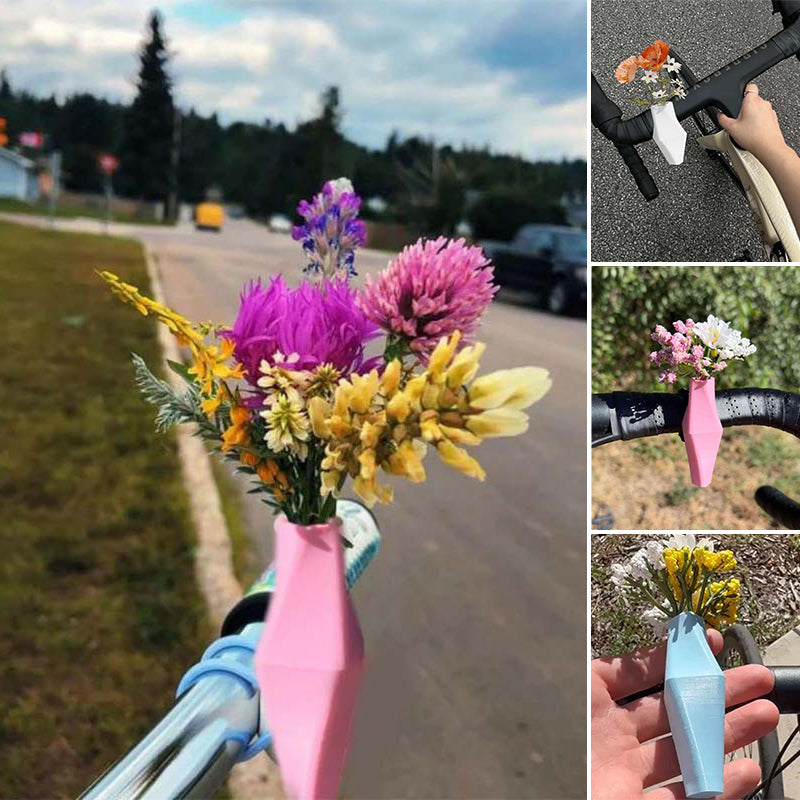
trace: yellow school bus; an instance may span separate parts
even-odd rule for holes
[[[221,231],[224,221],[224,209],[220,204],[211,202],[204,202],[197,205],[195,211],[195,225],[198,230],[212,230]]]

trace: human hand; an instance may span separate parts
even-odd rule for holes
[[[739,116],[735,120],[722,113],[718,115],[719,124],[736,142],[741,147],[753,153],[760,161],[765,162],[772,157],[781,155],[788,149],[781,131],[777,116],[770,103],[759,96],[758,85],[751,83],[746,88]]]
[[[655,739],[669,733],[669,726],[662,694],[647,696],[620,708],[615,702],[663,681],[666,655],[666,643],[658,645],[618,657],[595,659],[591,666],[591,740],[592,800],[641,800],[645,789],[678,776],[680,772],[672,737]],[[726,707],[739,706],[725,715],[725,752],[731,752],[759,739],[778,726],[779,712],[774,704],[761,698],[772,689],[774,680],[771,672],[763,666],[747,665],[726,671]],[[724,766],[724,799],[742,798],[762,781],[759,765],[751,759],[737,759]],[[673,783],[646,794],[646,800],[682,800],[685,796],[683,783]],[[715,629],[706,632],[712,650],[716,655],[722,648],[722,637]]]

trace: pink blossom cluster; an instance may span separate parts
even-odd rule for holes
[[[725,361],[714,362],[706,353],[705,346],[698,344],[692,334],[696,323],[691,318],[684,321],[679,320],[672,323],[675,333],[670,333],[663,325],[657,325],[650,338],[662,347],[650,353],[649,358],[654,365],[664,367],[658,376],[658,382],[674,384],[679,376],[684,377],[689,376],[700,379],[707,379],[727,366]]]

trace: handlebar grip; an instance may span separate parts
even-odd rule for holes
[[[630,171],[636,182],[637,186],[644,197],[648,202],[656,199],[659,195],[659,191],[653,179],[643,161],[633,145],[618,144],[614,143],[616,147]]]
[[[800,714],[800,666],[780,666],[778,667],[769,667],[774,677],[774,684],[773,688],[766,698],[775,704],[781,714]]]
[[[762,486],[755,492],[755,499],[758,505],[773,519],[788,529],[793,530],[800,530],[800,504],[788,497],[778,489],[771,486]]]
[[[780,13],[784,27],[791,25],[800,15],[800,0],[773,0],[773,13]]]

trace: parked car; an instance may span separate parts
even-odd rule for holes
[[[211,202],[204,202],[197,205],[194,216],[195,225],[198,230],[210,230],[221,231],[224,221],[225,215],[223,207],[220,204]]]
[[[532,292],[538,295],[549,310],[556,314],[574,313],[586,315],[587,285],[587,240],[585,231],[565,226],[530,224],[522,227],[511,242],[485,241],[479,243],[494,264],[496,283],[509,288]]]
[[[268,219],[267,223],[270,231],[278,233],[289,233],[292,229],[292,223],[285,215],[279,214],[273,214]]]

